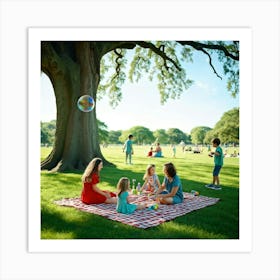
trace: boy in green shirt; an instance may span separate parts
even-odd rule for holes
[[[213,183],[211,184],[205,185],[205,187],[210,188],[216,190],[221,190],[219,176],[220,171],[223,165],[223,157],[224,157],[222,149],[220,146],[220,140],[219,138],[215,138],[212,140],[212,144],[215,149],[216,147],[215,152],[211,152],[210,151],[209,156],[213,157],[214,155],[214,163],[215,165],[213,171]]]

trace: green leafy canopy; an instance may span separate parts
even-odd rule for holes
[[[221,78],[213,66],[211,55],[218,53],[218,60],[222,63],[224,74],[227,78],[227,89],[234,98],[239,92],[239,42],[235,41],[143,41],[139,42],[129,42],[129,50],[125,48],[115,48],[102,57],[100,68],[100,81],[97,94],[98,101],[106,94],[109,98],[111,106],[116,107],[122,99],[122,86],[127,79],[131,82],[138,82],[144,74],[151,81],[157,80],[157,85],[160,95],[161,104],[164,104],[169,98],[174,99],[179,98],[183,92],[187,91],[194,82],[188,77],[185,66],[193,61],[193,51],[202,51],[209,59],[209,63],[217,77]]]

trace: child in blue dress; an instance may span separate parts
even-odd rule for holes
[[[119,181],[117,187],[117,195],[118,201],[117,199],[117,204],[116,208],[117,212],[125,214],[130,214],[139,209],[143,209],[147,207],[146,204],[140,204],[138,205],[134,204],[130,204],[128,200],[129,192],[128,194],[130,183],[129,179],[125,177],[122,177]]]

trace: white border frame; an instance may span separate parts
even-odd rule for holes
[[[119,279],[123,280],[140,279],[167,280],[171,279],[214,280],[246,280],[279,280],[280,244],[279,239],[280,233],[279,144],[280,104],[279,93],[280,59],[279,55],[280,43],[280,0],[164,0],[121,1],[97,0],[61,1],[47,0],[34,1],[30,0],[0,0],[0,53],[1,57],[0,70],[0,108],[1,149],[0,166],[0,280],[26,279],[31,280],[66,280]],[[167,25],[172,26],[185,26],[248,27],[252,29],[253,59],[253,98],[252,102],[253,114],[253,142],[249,144],[253,151],[253,222],[253,241],[251,253],[139,254],[110,254],[80,253],[70,254],[48,253],[28,253],[27,248],[27,171],[27,111],[27,28],[33,26],[128,26],[163,26]],[[271,135],[277,144],[273,147],[273,153],[267,153],[264,133]],[[136,263],[144,263],[154,264],[145,270],[135,270]],[[17,100],[11,109],[8,105],[11,94]],[[179,268],[176,272],[165,266],[167,262]],[[15,171],[13,166],[17,166],[16,175],[20,180],[18,185],[14,184]],[[16,70],[18,75],[15,82]]]
[[[122,27],[108,28],[29,28],[28,39],[29,66],[28,71],[29,97],[29,163],[28,222],[28,246],[29,252],[99,252],[107,253],[116,252],[127,252],[200,252],[250,252],[252,248],[252,155],[251,149],[242,150],[242,147],[251,147],[252,139],[252,73],[252,61],[251,30],[247,28],[198,28],[176,27],[142,27],[126,28]],[[240,204],[239,225],[239,239],[233,240],[195,240],[191,239],[181,240],[105,240],[100,239],[84,240],[44,240],[40,239],[41,230],[40,221],[40,140],[39,136],[40,126],[40,98],[38,92],[40,92],[40,42],[49,40],[56,41],[63,40],[75,40],[79,41],[96,40],[221,40],[240,40],[240,147],[241,151],[240,164],[240,177],[239,200]]]

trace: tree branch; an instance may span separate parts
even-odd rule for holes
[[[121,53],[117,52],[117,49],[132,49],[136,47],[136,45],[140,46],[140,47],[152,50],[155,54],[159,55],[163,60],[163,66],[168,72],[170,68],[167,64],[167,62],[171,62],[175,66],[178,71],[181,71],[181,68],[176,61],[175,61],[165,53],[165,46],[163,45],[156,47],[153,43],[144,41],[98,41],[96,44],[101,55],[102,56],[110,51],[114,51],[117,56],[116,60],[115,60],[117,64],[116,71],[117,72],[115,78],[119,74],[120,68],[120,63],[118,62],[122,57]],[[193,48],[202,52],[207,55],[209,59],[209,63],[215,74],[221,79],[223,78],[218,74],[213,65],[211,55],[204,49],[209,49],[222,51],[225,55],[225,56],[237,61],[239,61],[239,53],[237,52],[232,53],[228,51],[226,47],[221,45],[215,44],[208,44],[202,43],[195,41],[178,41],[176,42],[184,46],[187,45],[193,47]],[[233,41],[234,45],[238,51],[238,41]]]
[[[219,75],[215,69],[212,63],[212,59],[210,55],[205,49],[211,49],[223,51],[225,55],[226,56],[238,61],[239,59],[239,55],[234,55],[229,52],[225,47],[221,45],[211,44],[206,44],[194,41],[176,41],[179,43],[183,45],[187,45],[191,46],[197,50],[201,51],[207,55],[209,59],[209,63],[215,74],[221,79],[223,78],[220,76]],[[237,43],[238,42],[234,41],[235,46],[237,47]]]
[[[92,42],[92,45],[95,44],[99,50],[100,56],[101,57],[107,53],[114,50],[119,48],[128,49],[133,49],[136,45],[137,44],[126,41],[95,41],[97,42]]]
[[[179,71],[181,71],[181,67],[171,58],[164,52],[165,48],[164,44],[157,48],[154,44],[144,41],[126,41],[122,42],[116,41],[98,41],[97,44],[101,56],[111,51],[115,51],[113,52],[118,56],[115,61],[117,64],[116,70],[116,74],[113,78],[113,80],[118,76],[120,68],[120,63],[117,61],[123,57],[120,52],[119,54],[116,49],[132,49],[137,45],[143,48],[147,48],[152,50],[155,53],[161,57],[162,57],[163,61],[163,65],[166,69],[168,72],[170,68],[167,64],[167,61],[171,62],[176,68]]]
[[[176,41],[182,45],[187,45],[191,46],[197,50],[203,51],[201,50],[204,49],[210,49],[219,50],[224,52],[225,56],[232,58],[234,60],[239,61],[239,54],[233,55],[235,54],[230,53],[224,46],[215,44],[206,44],[194,41]]]
[[[149,42],[141,41],[136,41],[133,43],[135,43],[140,46],[144,48],[148,48],[152,50],[155,53],[162,57],[164,61],[164,66],[166,67],[167,71],[170,67],[167,66],[167,61],[171,62],[177,69],[179,71],[181,71],[181,67],[171,58],[167,56],[163,50],[165,49],[163,48],[165,47],[161,46],[158,48],[153,44]]]
[[[200,50],[205,53],[209,58],[209,63],[214,72],[217,76],[218,77],[222,80],[222,78],[216,71],[213,65],[212,66],[212,61],[211,57],[209,53],[203,49]]]
[[[121,49],[120,52],[117,52],[117,49],[115,49],[114,52],[117,56],[115,60],[116,64],[116,73],[113,78],[112,80],[113,80],[119,75],[120,71],[121,63],[118,61],[121,60],[123,57]]]
[[[51,42],[46,41],[42,41],[41,44],[41,71],[42,71],[47,74],[47,75],[53,83],[53,75],[59,71],[58,67],[59,63],[58,64],[59,58],[59,57],[56,51]]]

